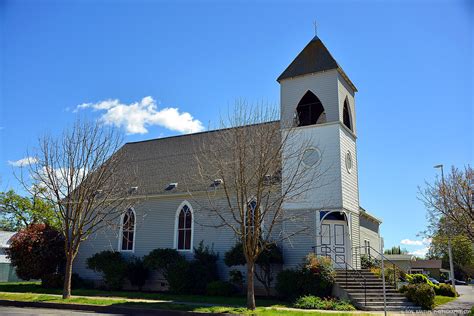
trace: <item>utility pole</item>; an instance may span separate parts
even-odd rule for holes
[[[455,291],[455,283],[454,268],[452,256],[451,235],[449,232],[445,232],[447,236],[448,240],[448,253],[450,269],[451,282],[454,289]],[[445,197],[446,191],[445,193],[446,188],[445,184],[444,173],[443,165],[442,164],[434,166],[434,168],[441,168],[442,184],[443,205],[445,211],[447,211],[447,205]]]

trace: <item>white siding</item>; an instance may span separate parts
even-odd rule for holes
[[[349,132],[344,127],[340,126],[340,142],[341,146],[340,157],[341,177],[342,181],[341,185],[342,187],[342,206],[346,209],[357,214],[359,211],[359,200],[358,177],[358,165],[356,144],[354,136]],[[346,155],[350,151],[352,159],[352,168],[350,174],[346,167]]]
[[[281,87],[280,91],[281,113],[281,119],[284,124],[292,121],[296,110],[297,105],[306,92],[310,90],[318,97],[326,111],[326,117],[328,122],[337,121],[339,120],[337,84],[337,70],[331,70],[329,71],[306,75],[284,80],[280,83]]]
[[[356,122],[355,99],[355,95],[353,90],[339,72],[337,81],[338,83],[338,91],[339,113],[339,118],[342,123],[343,121],[343,112],[344,102],[347,97],[350,106],[351,114],[351,120],[354,134],[356,134]]]

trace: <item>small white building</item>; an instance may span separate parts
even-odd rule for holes
[[[17,276],[15,270],[11,265],[10,260],[6,255],[6,251],[10,246],[10,240],[16,232],[0,231],[0,282],[15,282],[21,280]]]

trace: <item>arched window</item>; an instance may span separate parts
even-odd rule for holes
[[[352,125],[350,109],[349,103],[347,97],[344,102],[343,115],[343,121],[344,125],[350,129],[352,132]]]
[[[122,217],[120,248],[121,251],[134,251],[135,226],[135,218],[136,218],[134,210],[131,207]]]
[[[304,126],[316,124],[326,123],[326,114],[324,108],[322,104],[316,95],[310,91],[307,91],[298,104],[297,109],[297,120],[298,118],[297,126]]]
[[[247,205],[247,212],[245,218],[245,222],[246,232],[249,233],[253,233],[255,229],[256,213],[257,202],[256,201],[252,199]]]
[[[193,215],[192,210],[190,206],[187,202],[183,202],[181,206],[178,209],[176,219],[177,223],[176,228],[175,249],[180,250],[188,251],[192,250],[193,242],[192,243],[193,233]]]

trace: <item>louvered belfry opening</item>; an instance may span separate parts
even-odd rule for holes
[[[352,127],[351,118],[348,101],[347,98],[344,102],[343,115],[343,121],[344,125],[350,129],[352,132]]]
[[[317,124],[326,123],[326,114],[323,106],[321,102],[317,96],[313,93],[311,91],[307,91],[298,104],[297,109],[297,126],[304,126]]]

